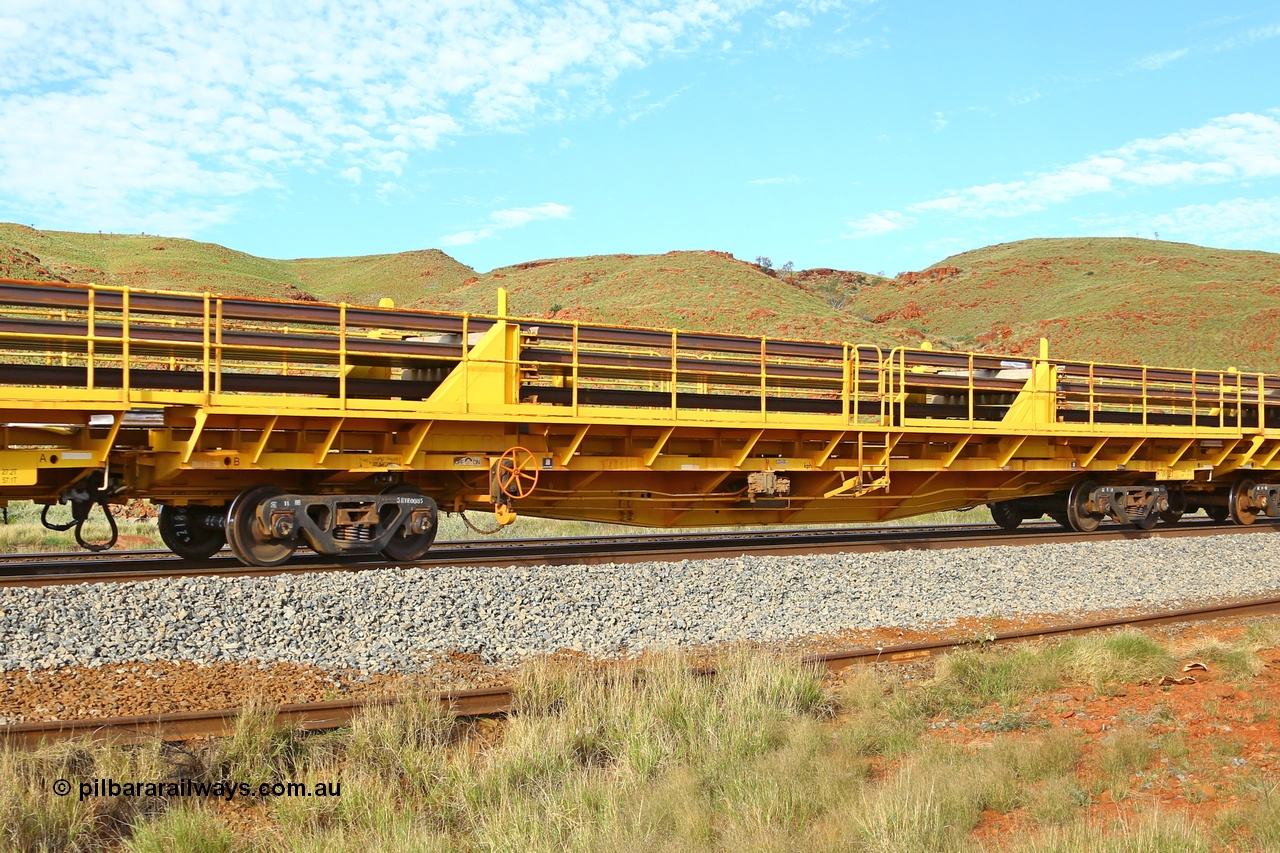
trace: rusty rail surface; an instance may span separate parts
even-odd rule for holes
[[[1064,531],[1052,524],[1010,532],[983,525],[955,525],[914,529],[905,527],[877,531],[830,529],[762,534],[758,531],[706,534],[677,534],[557,539],[524,539],[500,544],[450,543],[450,547],[435,548],[425,559],[410,563],[389,563],[381,557],[371,561],[313,562],[305,556],[273,568],[246,567],[227,558],[199,563],[184,563],[152,551],[147,566],[139,567],[137,561],[116,563],[79,561],[59,571],[38,573],[21,568],[21,564],[6,566],[0,557],[0,588],[48,586],[82,583],[116,583],[180,577],[258,577],[319,572],[379,570],[394,567],[472,566],[590,565],[658,560],[685,560],[748,556],[785,556],[826,553],[863,553],[909,550],[935,550],[1080,542],[1094,542],[1264,533],[1280,531],[1280,519],[1244,526],[1197,521],[1146,531],[1118,525],[1087,533]]]
[[[1186,622],[1200,622],[1280,613],[1280,596],[1064,624],[1042,628],[1011,631],[978,638],[972,636],[879,647],[851,649],[803,656],[800,661],[834,673],[857,664],[900,663],[935,656],[957,648],[977,644],[1000,644],[1128,627],[1145,627]],[[0,727],[0,743],[20,748],[32,748],[46,742],[82,738],[114,743],[136,743],[150,740],[179,741],[228,735],[233,728],[240,709],[220,709],[145,716],[30,722]],[[283,705],[276,710],[276,725],[307,731],[331,730],[348,725],[359,712],[392,703],[390,699],[365,699]],[[439,693],[435,698],[455,716],[488,716],[508,713],[512,709],[513,691],[508,687]]]

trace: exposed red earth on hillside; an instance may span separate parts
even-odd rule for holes
[[[482,274],[433,249],[366,257],[277,260],[256,257],[213,244],[144,235],[103,235],[40,231],[22,226],[0,224],[0,276],[56,280],[373,304],[385,296],[406,307],[491,314],[496,309],[496,289],[508,289],[510,311],[515,316],[874,344],[887,348],[929,342],[937,348],[1035,355],[1041,337],[1049,338],[1051,355],[1075,359],[1224,369],[1280,371],[1273,347],[1280,330],[1280,255],[1129,238],[1034,239],[988,247],[956,255],[924,269],[889,277],[827,267],[795,271],[747,261],[717,250],[534,259]]]

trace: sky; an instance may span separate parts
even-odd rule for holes
[[[501,0],[51,0],[4,0],[0,19],[0,219],[47,229],[190,237],[273,258],[361,255],[438,248],[480,271],[538,258],[716,249],[744,259],[886,273],[921,269],[959,252],[1028,237],[1133,236],[1280,252],[1280,9],[1274,2],[936,2],[932,0],[639,0],[530,3]]]

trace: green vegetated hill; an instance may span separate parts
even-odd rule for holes
[[[451,292],[416,300],[416,307],[440,307],[452,310],[492,311],[494,294],[499,286],[507,288],[512,314],[606,323],[743,333],[781,337],[890,342],[900,342],[901,332],[892,325],[878,327],[843,309],[853,282],[869,282],[877,278],[860,273],[830,273],[830,277],[803,273],[770,273],[721,251],[675,251],[660,255],[614,255],[533,261],[492,271]]]
[[[436,249],[365,257],[277,260],[260,258],[213,244],[144,235],[103,235],[37,231],[21,225],[0,224],[0,276],[70,281],[372,304],[384,296],[416,308],[493,313],[497,287],[508,288],[511,313],[531,317],[897,345],[925,340],[952,349],[1032,354],[1045,336],[1056,356],[1093,360],[1280,371],[1273,343],[1280,334],[1280,255],[1138,239],[1036,239],[994,246],[953,256],[928,269],[888,278],[841,270],[774,271],[713,251],[679,251],[658,255],[615,255],[531,261],[481,274]]]
[[[1256,251],[1235,251],[1140,239],[1097,238],[1091,239],[1038,239],[998,245],[954,256],[922,272],[904,274],[860,290],[851,309],[876,324],[912,330],[946,348],[1034,354],[1040,337],[1048,337],[1053,355],[1101,361],[1280,371],[1275,345],[1280,332],[1280,255]]]
[[[451,289],[476,273],[438,249],[362,257],[280,260],[261,258],[214,244],[182,239],[150,236],[41,231],[20,225],[0,223],[0,277],[99,283],[161,289],[207,291],[226,294],[375,304],[380,297],[390,297],[399,304],[420,297],[424,287]]]

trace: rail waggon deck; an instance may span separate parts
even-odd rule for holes
[[[504,293],[493,316],[4,280],[0,282],[0,498],[71,504],[73,522],[101,504],[142,497],[162,504],[161,532],[176,552],[192,557],[227,540],[245,562],[269,563],[303,542],[324,553],[376,549],[402,560],[421,555],[434,535],[437,511],[488,510],[507,522],[516,514],[660,526],[872,522],[987,504],[1005,527],[1047,512],[1068,526],[1086,530],[1106,516],[1145,527],[1197,508],[1242,524],[1279,511],[1273,471],[1280,466],[1280,375],[1054,360],[1043,343],[1035,358],[608,326],[507,316]]]

